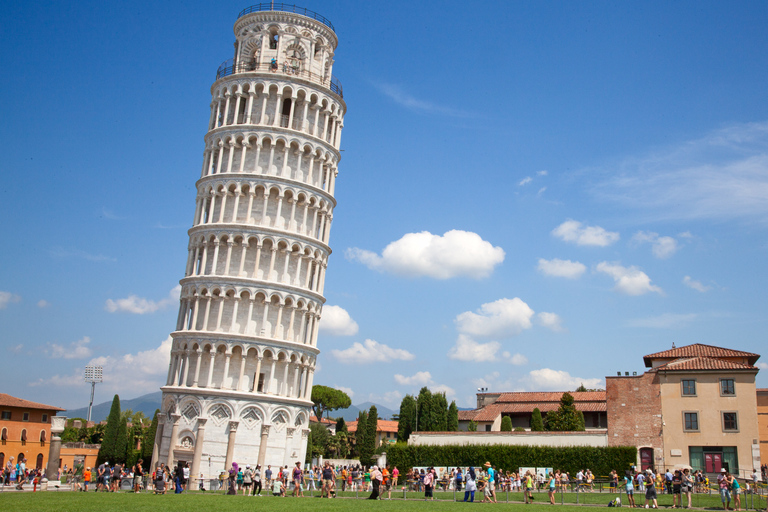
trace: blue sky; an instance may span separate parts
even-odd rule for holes
[[[316,382],[351,391],[354,404],[370,400],[396,408],[402,396],[427,385],[470,407],[479,385],[495,390],[560,390],[602,385],[615,371],[642,371],[642,355],[695,342],[765,353],[768,207],[768,9],[765,2],[391,2],[308,1],[303,4],[331,19],[339,37],[334,73],[341,80],[347,105],[327,278]],[[243,2],[8,2],[2,12],[0,43],[5,78],[0,84],[3,139],[0,274],[0,330],[3,392],[64,407],[84,407],[89,392],[81,377],[87,363],[104,364],[106,382],[97,388],[97,402],[119,392],[125,399],[157,390],[167,375],[168,339],[178,312],[176,285],[183,274],[209,112],[210,90],[218,64],[232,56],[233,24]],[[768,357],[757,377],[759,387],[768,387]]]

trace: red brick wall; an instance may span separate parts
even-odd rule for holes
[[[662,429],[660,390],[656,373],[646,373],[642,375],[629,377],[606,377],[608,440],[609,446],[623,446],[650,447],[654,448],[655,457],[662,455],[663,450]]]

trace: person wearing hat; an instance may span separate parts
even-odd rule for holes
[[[491,500],[495,503],[497,502],[496,498],[495,487],[495,470],[492,466],[488,460],[484,465],[486,469],[486,473],[488,477],[487,488],[489,495],[489,503]]]
[[[726,469],[722,468],[720,473],[717,478],[718,485],[721,498],[722,506],[724,510],[730,510],[731,495],[729,483],[729,475]]]
[[[649,508],[649,504],[653,503],[652,504],[652,508],[656,509],[658,508],[656,488],[655,485],[655,478],[653,473],[651,469],[646,469],[646,477],[644,482],[645,486],[645,508]]]
[[[243,477],[242,481],[243,495],[245,496],[249,495],[252,486],[253,480],[253,471],[250,464],[246,464],[245,468],[243,471]]]

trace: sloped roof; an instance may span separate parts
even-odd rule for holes
[[[503,393],[497,401],[483,408],[470,411],[459,411],[459,419],[466,421],[473,420],[477,422],[493,422],[500,414],[532,413],[536,407],[544,414],[558,409],[563,392],[516,392],[514,393]],[[596,392],[575,392],[571,393],[574,397],[574,405],[577,410],[584,412],[607,412],[606,391],[598,391]]]
[[[756,366],[747,365],[727,360],[708,357],[694,357],[692,358],[680,358],[654,368],[649,371],[680,371],[703,370],[757,370]]]
[[[315,415],[311,415],[309,419],[310,423],[315,423],[330,424],[335,425],[336,421],[324,417],[319,420],[319,422],[317,418]]]
[[[398,432],[398,421],[378,419],[377,422],[377,432]],[[358,423],[359,421],[356,420],[346,423],[349,432],[356,432]]]
[[[644,356],[644,362],[647,367],[652,367],[653,360],[703,357],[712,358],[746,358],[751,366],[757,361],[761,355],[752,353],[697,343],[651,354]]]
[[[64,411],[65,409],[53,406],[30,401],[12,396],[4,393],[0,393],[0,406],[43,410],[60,411]]]
[[[459,410],[458,413],[458,417],[459,421],[468,421],[472,420],[479,411],[479,409],[475,409],[473,410]]]
[[[531,403],[554,402],[559,403],[562,395],[566,392],[558,391],[552,392],[510,392],[501,394],[495,403],[515,402],[520,403]],[[606,391],[589,391],[587,392],[569,392],[573,397],[575,402],[602,401],[603,403],[606,399]]]

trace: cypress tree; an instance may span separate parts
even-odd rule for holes
[[[500,429],[501,431],[506,432],[512,431],[512,422],[510,417],[508,416],[503,416],[502,419]]]
[[[100,464],[106,462],[114,462],[117,453],[116,449],[118,445],[120,422],[121,423],[120,397],[116,394],[113,399],[113,401],[102,440],[100,449],[97,458],[97,463]]]
[[[427,387],[423,387],[420,391],[417,400],[418,415],[416,430],[421,431],[433,431],[432,412],[432,395],[430,391]]]
[[[448,405],[445,393],[436,393],[432,395],[432,410],[431,414],[432,424],[432,430],[443,432],[448,430],[447,421],[447,413]]]
[[[371,463],[365,461],[367,445],[366,441],[367,433],[367,420],[368,416],[366,411],[360,411],[358,416],[357,429],[355,435],[355,442],[357,453],[362,464],[366,466]]]
[[[544,431],[544,426],[542,416],[540,411],[537,407],[533,411],[531,421],[531,431]]]
[[[378,416],[377,409],[373,404],[369,411],[366,424],[366,448],[368,455],[369,453],[368,459],[370,462],[370,457],[375,453],[377,446],[377,424]]]
[[[455,401],[452,401],[449,407],[447,415],[448,415],[447,420],[447,430],[453,432],[458,431],[458,409],[456,405]]]
[[[471,432],[476,432],[478,427],[477,423],[473,420],[470,420],[469,425],[468,423],[468,428],[467,430]]]
[[[108,460],[112,463],[125,463],[126,459],[126,454],[129,444],[128,440],[129,436],[129,432],[125,420],[121,418],[118,424],[118,431],[114,451],[114,461]]]
[[[406,395],[401,402],[398,420],[398,441],[406,443],[410,435],[414,431],[417,409],[417,400],[411,395]]]
[[[149,428],[143,430],[141,456],[144,461],[145,469],[148,469],[150,464],[154,448],[154,443],[158,425],[158,414],[160,410],[156,409],[151,423]]]

